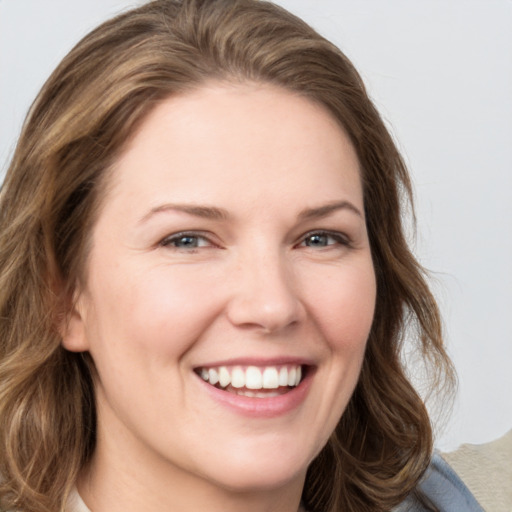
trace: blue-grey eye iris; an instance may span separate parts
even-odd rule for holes
[[[174,241],[174,245],[177,247],[193,248],[198,247],[198,238],[193,236],[183,236]]]
[[[306,238],[305,243],[307,246],[314,247],[323,247],[328,245],[328,237],[327,235],[319,234],[315,234]]]

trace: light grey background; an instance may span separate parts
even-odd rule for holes
[[[361,72],[374,99],[393,132],[412,171],[417,197],[418,233],[415,245],[419,260],[433,272],[433,287],[442,306],[449,349],[460,375],[460,394],[444,433],[439,436],[437,445],[448,450],[463,442],[482,442],[496,438],[512,426],[512,200],[512,0],[279,0],[282,5],[301,16],[344,50]],[[0,177],[5,170],[26,111],[46,77],[75,42],[103,19],[142,2],[115,0],[0,0]]]

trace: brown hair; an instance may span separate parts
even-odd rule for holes
[[[442,343],[439,314],[422,272],[408,247],[403,230],[401,215],[405,203],[411,204],[411,186],[405,165],[352,64],[338,49],[297,18],[271,3],[255,0],[156,0],[104,23],[79,42],[50,77],[31,108],[0,195],[0,496],[4,506],[28,512],[60,512],[82,466],[89,458],[95,446],[95,416],[94,393],[88,356],[63,350],[57,327],[63,320],[86,257],[88,240],[104,187],[106,174],[137,125],[160,100],[213,79],[264,82],[291,90],[321,104],[343,125],[357,152],[361,166],[366,216],[378,288],[376,311],[359,383],[331,439],[309,468],[302,500],[312,512],[389,510],[413,489],[429,463],[432,447],[432,432],[425,406],[407,378],[401,355],[404,335],[414,339],[428,366],[432,385],[440,384],[443,375],[449,383],[454,375]]]

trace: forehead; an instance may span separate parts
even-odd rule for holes
[[[333,190],[340,186],[345,190],[360,191],[359,164],[352,144],[337,120],[323,107],[309,99],[295,93],[265,84],[251,83],[240,84],[213,83],[182,95],[173,96],[161,102],[141,124],[114,166],[112,176],[113,194],[131,190],[134,199],[143,197],[146,190],[145,181],[153,181],[153,201],[158,201],[158,196],[174,195],[173,200],[202,200],[208,193],[216,199],[229,199],[235,189],[255,201],[277,189],[282,194],[292,195],[297,187],[302,191]]]

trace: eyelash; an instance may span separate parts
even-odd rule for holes
[[[301,241],[298,246],[312,247],[305,245],[306,241],[314,237],[325,237],[334,240],[334,243],[328,243],[325,245],[317,246],[320,248],[324,248],[335,245],[344,246],[350,247],[351,243],[350,239],[344,234],[339,232],[336,232],[320,230],[321,231],[312,231],[307,233],[302,237]]]
[[[180,232],[167,237],[160,242],[160,245],[164,247],[172,247],[178,250],[183,250],[192,252],[203,247],[210,247],[216,245],[204,234],[193,232]],[[306,233],[295,247],[310,247],[314,248],[314,246],[307,246],[306,241],[315,237],[325,237],[327,240],[332,239],[335,243],[327,243],[324,245],[317,246],[317,248],[324,248],[336,245],[350,247],[351,243],[350,239],[344,234],[336,232],[320,230]],[[192,242],[190,245],[178,246],[177,244],[187,238],[192,239],[195,243]],[[205,245],[201,245],[201,241],[206,241]]]
[[[208,238],[208,237],[203,234],[195,232],[180,232],[167,237],[163,239],[160,243],[161,246],[166,247],[173,247],[178,250],[183,250],[191,252],[198,249],[202,247],[210,246],[214,245]],[[204,246],[198,245],[193,245],[185,246],[181,247],[176,244],[186,238],[191,239],[195,239],[196,242],[205,241],[207,242]]]

